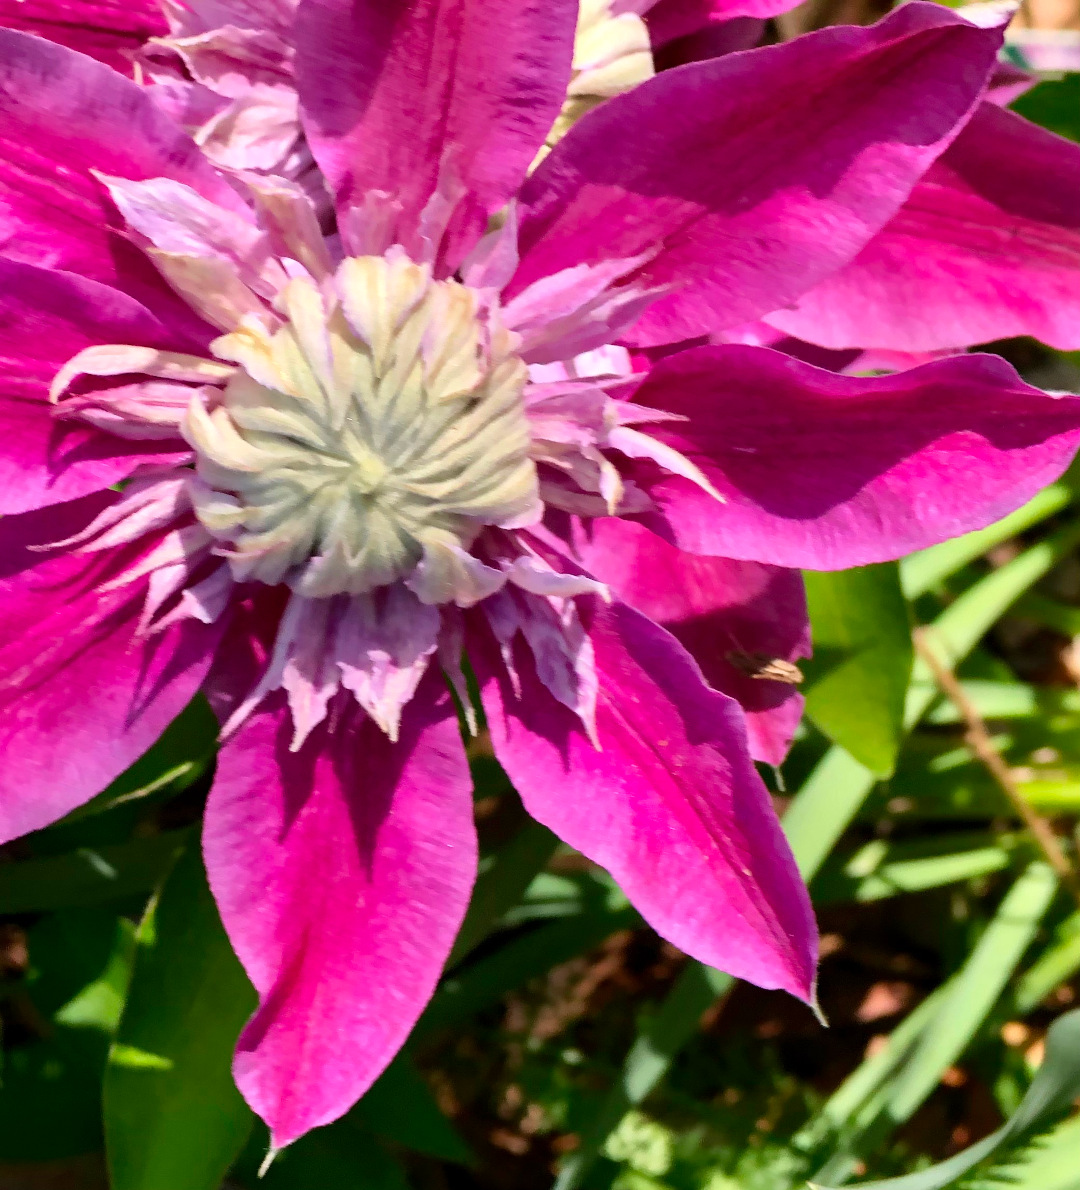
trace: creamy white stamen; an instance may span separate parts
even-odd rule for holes
[[[627,92],[653,76],[654,68],[649,31],[643,19],[632,12],[612,13],[612,0],[581,0],[575,39],[572,74],[563,108],[534,163],[534,167],[581,117],[608,98]]]
[[[284,322],[273,331],[253,318],[213,343],[215,356],[240,366],[212,408],[201,397],[193,400],[182,430],[197,454],[196,516],[223,545],[235,578],[287,584],[309,598],[364,593],[411,575],[426,558],[469,548],[484,525],[512,526],[535,522],[542,513],[522,396],[527,374],[515,351],[517,342],[479,292],[454,281],[434,281],[429,270],[394,250],[385,257],[348,258],[323,290],[306,278],[291,280],[277,300]]]

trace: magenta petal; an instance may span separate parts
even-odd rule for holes
[[[577,551],[589,572],[608,584],[618,597],[668,629],[693,656],[711,687],[736,699],[745,711],[751,753],[754,759],[777,766],[783,761],[802,714],[803,700],[794,685],[749,676],[746,666],[737,663],[749,653],[791,662],[811,655],[810,627],[802,578],[798,571],[751,562],[690,554],[676,549],[640,525],[613,518],[600,518],[588,524],[577,543]]]
[[[644,285],[673,287],[649,309],[628,338],[637,345],[659,345],[733,327],[778,309],[852,259],[902,204],[921,175],[959,131],[982,93],[1001,38],[1000,30],[978,29],[941,7],[915,0],[870,28],[834,27],[782,44],[669,70],[584,117],[525,185],[520,267],[511,284],[511,296],[539,278],[569,266],[652,255],[632,278]]]
[[[176,451],[162,451],[160,443],[143,446],[69,422],[58,422],[48,401],[49,384],[62,365],[86,346],[111,342],[160,347],[171,345],[165,329],[141,304],[115,289],[78,277],[0,258],[0,515],[23,512],[43,505],[65,501],[111,486],[141,464],[174,458]]]
[[[213,201],[237,211],[244,208],[236,193],[212,168],[188,136],[155,106],[147,91],[101,63],[56,44],[8,29],[0,29],[0,251],[10,258],[69,271],[125,288],[148,300],[124,280],[132,276],[144,288],[167,292],[150,265],[110,227],[120,225],[104,187],[88,171],[138,180],[161,176],[183,182]]]
[[[659,0],[649,6],[644,16],[653,46],[660,47],[673,40],[697,33],[712,25],[718,25],[736,18],[750,17],[762,19],[778,15],[796,7],[802,0]],[[633,8],[639,8],[640,4],[632,4]]]
[[[132,75],[131,53],[140,48],[147,39],[168,32],[159,0],[0,0],[0,26],[31,33],[58,43],[97,59],[126,75]]]
[[[1062,472],[1080,443],[1080,396],[1047,394],[1026,385],[1003,359],[986,355],[955,356],[888,377],[853,377],[827,372],[768,349],[733,345],[695,348],[658,363],[634,400],[688,416],[689,422],[660,424],[651,432],[695,461],[726,500],[722,504],[683,478],[638,475],[662,511],[643,518],[654,530],[688,551],[814,569],[843,568],[890,559],[981,527],[1014,510]]]
[[[1026,334],[1068,351],[1080,347],[1080,147],[986,102],[946,153],[928,172],[899,213],[852,263],[767,320],[785,332],[833,348],[872,347],[915,352],[966,346]]]
[[[765,789],[749,757],[741,712],[734,700],[707,687],[689,655],[668,633],[622,603],[598,609],[590,629],[599,682],[596,722],[601,751],[592,746],[575,715],[553,699],[537,679],[531,658],[518,650],[521,696],[517,698],[492,646],[474,651],[495,752],[531,814],[591,859],[608,869],[650,925],[691,956],[764,987],[781,987],[806,1000],[812,995],[817,937],[809,900]]]
[[[426,234],[437,252],[443,229],[420,230],[425,207],[445,205],[451,214],[440,254],[456,266],[482,230],[487,218],[515,193],[560,110],[570,75],[578,0],[303,0],[297,23],[297,72],[305,129],[314,154],[337,194],[339,207],[365,205],[365,196],[377,191],[390,236],[416,253],[418,236]],[[439,224],[439,212],[429,208],[430,221]]]
[[[0,521],[0,787],[0,843],[47,825],[97,794],[145,752],[196,693],[209,666],[219,629],[190,622],[147,641],[136,634],[141,606],[138,587],[101,594],[78,578],[88,566],[85,558],[68,555],[46,560],[29,546],[65,537],[81,530],[111,498],[105,495]]]
[[[401,1046],[433,990],[466,909],[477,865],[470,778],[453,706],[439,679],[431,678],[423,686],[404,716],[400,741],[394,745],[357,707],[344,704],[333,730],[318,726],[298,753],[289,753],[292,723],[280,696],[223,747],[206,815],[204,849],[210,881],[232,943],[260,995],[260,1007],[241,1035],[234,1066],[237,1083],[248,1102],[269,1124],[275,1146],[285,1146],[310,1129],[339,1117],[363,1094]]]

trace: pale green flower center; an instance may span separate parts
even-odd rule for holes
[[[469,549],[484,526],[532,523],[540,514],[535,467],[528,455],[530,436],[522,400],[527,368],[515,353],[516,341],[480,293],[453,281],[433,281],[429,270],[396,251],[386,257],[346,258],[328,290],[304,278],[288,283],[278,302],[284,322],[272,331],[253,318],[213,344],[215,356],[240,365],[215,406],[193,401],[183,429],[197,456],[196,515],[206,528],[223,542],[236,578],[288,584],[305,596],[360,594],[408,576],[426,556]]]

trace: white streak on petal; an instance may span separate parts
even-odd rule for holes
[[[52,380],[49,392],[50,400],[56,401],[77,377],[84,375],[97,376],[113,376],[127,374],[142,374],[170,380],[207,383],[226,380],[236,370],[228,365],[186,354],[160,351],[152,348],[123,345],[101,345],[84,349],[68,360]]]
[[[650,459],[669,472],[689,480],[722,503],[727,502],[697,466],[678,451],[638,431],[625,427],[617,427],[608,434],[608,445],[631,458],[640,459]]]
[[[566,598],[584,594],[597,594],[608,603],[611,598],[609,588],[603,583],[584,575],[560,573],[539,559],[529,556],[522,556],[514,561],[507,570],[507,577],[512,584],[533,594]]]
[[[272,254],[269,236],[254,220],[216,205],[183,183],[160,177],[144,181],[135,181],[98,174],[127,223],[167,259],[214,260],[230,267],[237,279],[269,300],[285,282],[286,278],[280,264]]]

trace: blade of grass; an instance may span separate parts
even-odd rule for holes
[[[850,856],[827,863],[811,887],[814,902],[818,905],[843,901],[867,902],[971,879],[1007,868],[1013,861],[1019,837],[984,831],[965,835],[949,834],[941,837],[921,838],[906,843],[890,844],[883,840],[875,840]]]
[[[915,650],[933,675],[934,681],[959,710],[967,728],[966,741],[974,754],[992,776],[1016,812],[1057,877],[1080,905],[1080,879],[1050,824],[1036,813],[1021,793],[1009,767],[995,746],[986,727],[973,704],[968,699],[950,667],[942,662],[937,644],[931,630],[924,628],[914,632]]]
[[[859,1153],[869,1151],[914,1114],[938,1084],[944,1071],[956,1061],[985,1023],[1034,936],[1059,886],[1050,866],[1039,860],[1032,862],[1007,893],[967,960],[949,983],[934,1012],[924,1021],[900,1068],[862,1104],[848,1114],[846,1127],[839,1123],[843,1147],[814,1175],[813,1182],[838,1185],[847,1180],[856,1168]],[[837,1127],[837,1116],[830,1121]]]
[[[191,831],[179,830],[148,838],[94,848],[83,847],[63,855],[38,858],[0,865],[0,913],[43,912],[67,907],[106,903],[132,894],[148,892],[159,882],[191,838]]]
[[[1080,912],[1076,912],[1059,925],[1051,942],[1019,980],[1013,997],[1013,1011],[1020,1015],[1024,1015],[1033,1010],[1053,991],[1068,980],[1080,970]]]

